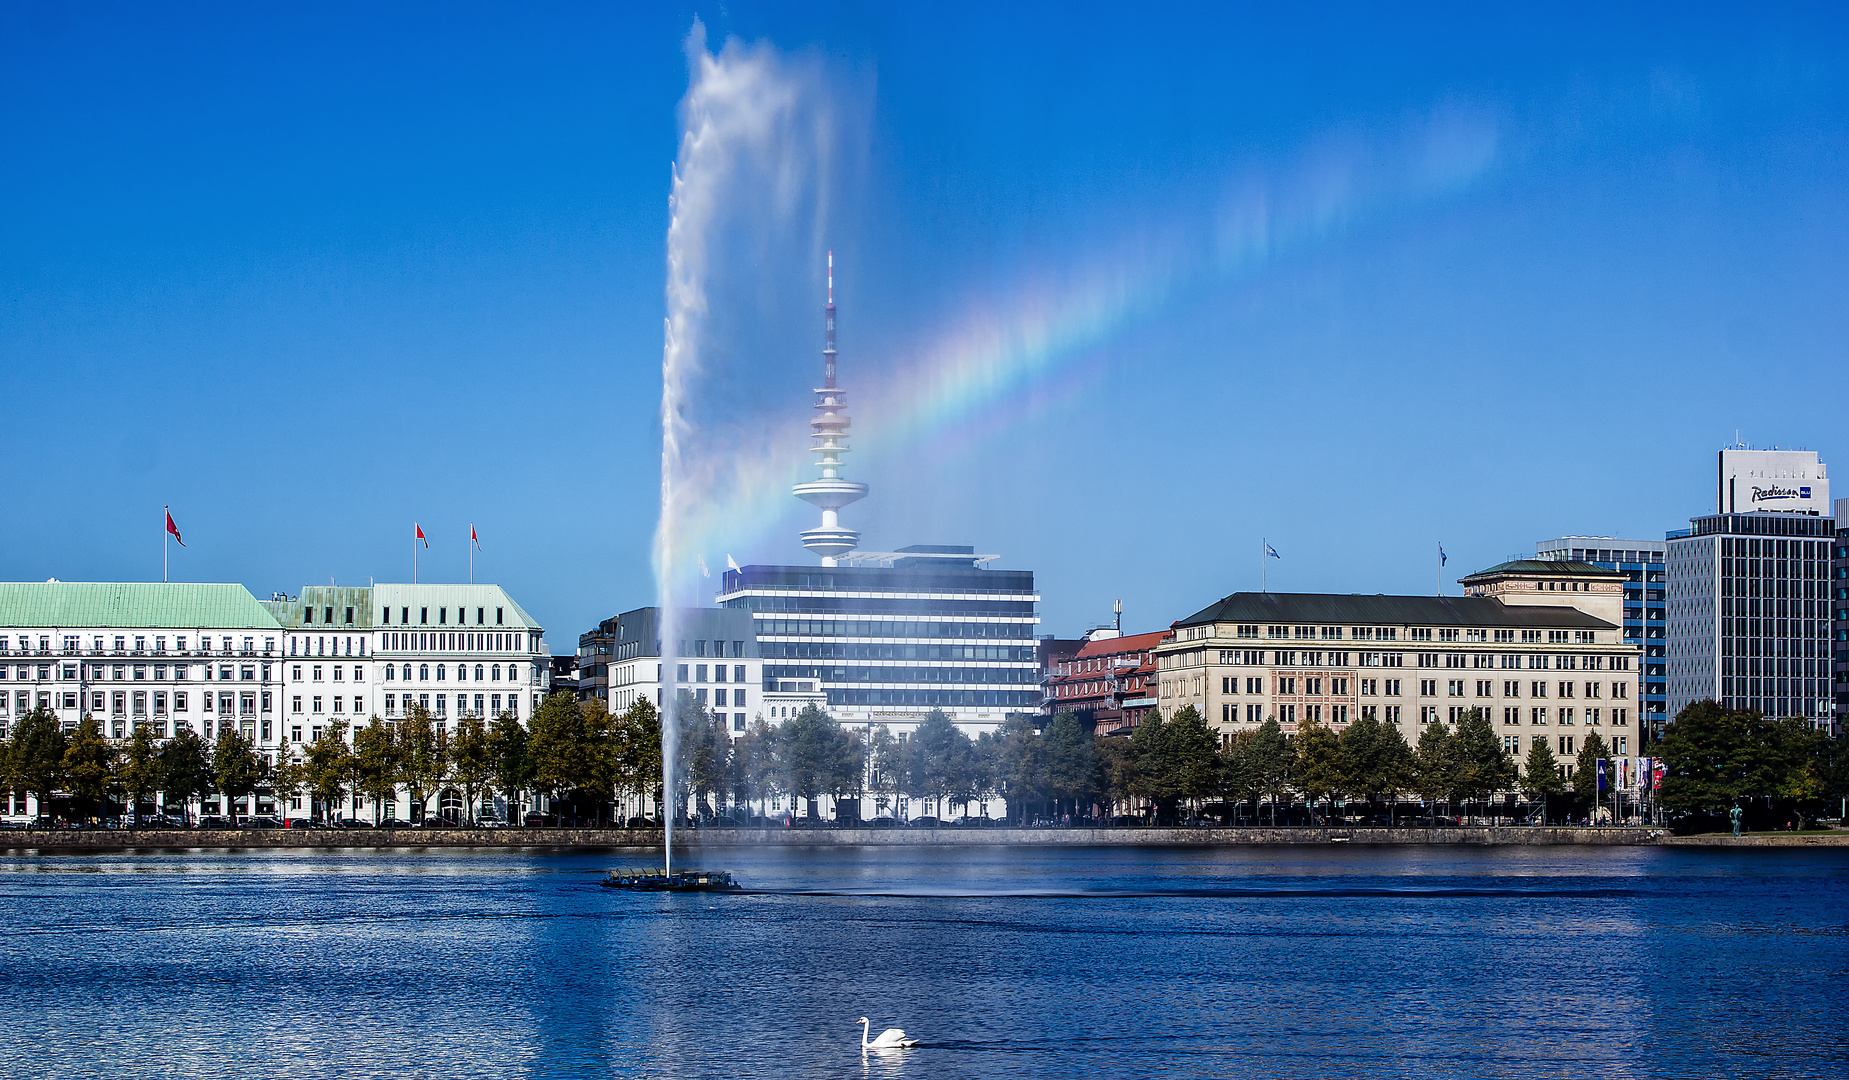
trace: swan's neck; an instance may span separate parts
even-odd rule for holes
[[[869,1048],[869,1043],[868,1038],[869,1026],[868,1022],[863,1022],[863,1037],[862,1042],[863,1048]]]

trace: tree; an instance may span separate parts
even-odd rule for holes
[[[1531,799],[1539,799],[1542,806],[1542,820],[1545,825],[1547,819],[1546,808],[1547,797],[1564,789],[1564,783],[1559,775],[1559,766],[1546,736],[1533,737],[1530,750],[1523,764],[1521,780],[1522,789],[1530,793]]]
[[[1381,762],[1384,746],[1384,731],[1373,710],[1369,708],[1340,735],[1336,750],[1336,767],[1342,784],[1348,792],[1366,797],[1371,811],[1374,800],[1381,792]]]
[[[1022,714],[1014,714],[1007,717],[992,742],[990,753],[996,782],[1005,801],[1008,818],[1021,824],[1026,823],[1030,803],[1045,797],[1048,779],[1044,743],[1034,728],[1032,717]]]
[[[1049,790],[1053,798],[1067,800],[1069,812],[1078,813],[1080,804],[1092,804],[1098,791],[1098,763],[1095,738],[1070,710],[1061,710],[1048,723],[1044,734],[1046,777]]]
[[[711,800],[716,796],[723,802],[729,765],[730,739],[726,729],[724,714],[715,714],[684,690],[679,713],[681,719],[679,747],[677,759],[693,804],[702,816],[711,816],[716,812]]]
[[[150,724],[136,724],[130,741],[118,757],[117,779],[127,797],[130,812],[134,814],[137,826],[141,824],[140,806],[145,802],[151,803],[154,795],[162,786],[161,777],[160,752]]]
[[[397,779],[407,787],[412,805],[417,808],[417,817],[421,818],[427,811],[428,799],[439,791],[447,772],[447,731],[444,725],[434,721],[429,712],[420,705],[412,705],[398,726],[396,763],[399,774]]]
[[[86,820],[100,813],[107,786],[112,778],[115,749],[103,736],[100,723],[90,716],[84,716],[69,741],[64,756],[65,781],[75,804]]]
[[[612,738],[616,762],[616,785],[619,791],[657,800],[657,814],[663,813],[664,802],[661,716],[652,701],[640,696],[615,721]]]
[[[1098,765],[1099,789],[1110,804],[1110,815],[1114,815],[1118,806],[1130,798],[1136,785],[1133,757],[1128,739],[1106,736],[1094,736],[1094,750]]]
[[[1825,738],[1799,719],[1770,720],[1751,710],[1730,710],[1711,700],[1687,705],[1666,728],[1657,748],[1665,763],[1665,780],[1659,799],[1669,809],[1724,812],[1734,804],[1762,798],[1786,803],[1792,806],[1821,795],[1824,787],[1820,764],[1824,754]]]
[[[1217,738],[1200,713],[1191,703],[1177,711],[1167,724],[1164,741],[1168,767],[1172,769],[1175,789],[1180,797],[1195,801],[1213,796],[1221,790],[1220,763]]]
[[[1254,733],[1245,747],[1246,768],[1250,770],[1250,782],[1256,790],[1270,796],[1272,810],[1272,825],[1277,825],[1277,805],[1284,800],[1294,764],[1295,751],[1286,738],[1278,721],[1273,717],[1265,721]]]
[[[781,783],[789,793],[806,801],[808,814],[812,819],[818,815],[816,800],[823,794],[838,789],[842,731],[835,719],[812,703],[779,727],[776,743]]]
[[[1383,723],[1376,767],[1378,772],[1374,780],[1380,793],[1389,799],[1390,825],[1396,824],[1398,803],[1401,794],[1413,786],[1417,771],[1416,754],[1397,725]]]
[[[278,746],[274,759],[270,760],[265,781],[277,806],[278,814],[288,820],[288,803],[299,796],[308,783],[308,770],[297,756],[293,744],[285,742]]]
[[[590,757],[591,749],[584,730],[584,714],[578,702],[569,693],[560,692],[547,696],[529,724],[529,748],[535,767],[534,785],[549,797],[564,800],[586,785],[592,772]]]
[[[512,712],[504,712],[497,717],[489,736],[492,778],[504,795],[508,824],[521,824],[524,819],[519,811],[519,793],[533,782],[536,770],[529,749],[528,733]]]
[[[234,804],[251,796],[263,778],[260,761],[250,741],[229,724],[223,724],[220,729],[211,757],[213,787],[231,800]]]
[[[63,789],[65,781],[65,761],[69,741],[59,721],[48,707],[40,706],[31,711],[16,724],[10,744],[10,771],[18,785],[36,798],[39,815],[49,815],[52,792]]]
[[[1600,761],[1607,756],[1607,747],[1597,732],[1589,732],[1583,742],[1577,758],[1572,784],[1576,796],[1583,804],[1591,809],[1595,821],[1599,796],[1597,785],[1597,772]]]
[[[878,798],[877,806],[882,813],[895,802],[894,798],[905,789],[905,745],[896,738],[886,725],[878,725],[869,736],[867,749],[872,790]],[[756,753],[755,728],[735,748],[735,758],[747,753]]]
[[[1454,765],[1453,794],[1460,800],[1487,800],[1490,795],[1507,787],[1513,778],[1513,767],[1483,709],[1473,707],[1462,716],[1454,733],[1453,761]]]
[[[913,794],[934,800],[936,816],[942,817],[942,801],[947,796],[966,791],[970,788],[972,748],[969,738],[942,710],[933,708],[912,734],[910,741],[914,764],[911,771]]]
[[[166,806],[171,807],[177,800],[184,814],[188,803],[214,789],[214,773],[209,750],[200,736],[189,727],[184,727],[162,747],[159,756],[160,784]]]
[[[467,824],[474,824],[477,816],[477,795],[494,773],[494,760],[492,744],[487,726],[479,713],[469,713],[459,719],[456,734],[451,744],[452,779],[463,789]]]
[[[1319,798],[1327,800],[1332,815],[1334,795],[1346,785],[1338,738],[1332,730],[1314,721],[1306,721],[1300,725],[1296,742],[1297,760],[1295,775],[1297,784],[1312,804]]]
[[[373,802],[376,825],[381,822],[384,804],[395,796],[400,772],[398,741],[393,729],[374,716],[366,726],[354,731],[351,761],[353,789]]]
[[[1456,758],[1456,748],[1447,730],[1442,723],[1434,721],[1426,726],[1422,733],[1414,757],[1415,775],[1414,788],[1429,802],[1431,815],[1434,822],[1438,803],[1450,797],[1456,786],[1458,769]]]
[[[333,722],[309,745],[304,763],[304,777],[313,798],[321,803],[323,815],[331,820],[344,802],[347,782],[352,770],[351,762],[353,751],[347,739],[348,724],[344,720]]]

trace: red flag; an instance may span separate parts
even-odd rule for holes
[[[415,539],[424,541],[424,546],[428,549],[428,541],[421,529],[421,525],[414,523]]]
[[[471,525],[471,541],[475,546],[476,550],[480,550],[479,542],[473,522]]]
[[[172,536],[183,547],[185,546],[181,538],[181,534],[176,525],[171,515],[170,511],[166,511],[166,520],[165,524],[166,532]]]

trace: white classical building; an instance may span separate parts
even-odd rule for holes
[[[529,721],[550,687],[543,629],[497,585],[308,586],[297,596],[258,601],[240,584],[134,583],[51,583],[0,583],[0,737],[36,706],[49,707],[68,731],[88,714],[100,722],[106,738],[126,739],[142,724],[163,740],[188,729],[210,742],[231,725],[268,759],[283,746],[308,745],[336,720],[362,726],[376,716],[391,723],[417,703],[450,728],[464,715],[498,716],[503,710]],[[246,814],[288,813],[261,795],[239,808],[210,797],[197,809],[202,813]],[[0,807],[13,816],[39,813],[25,796],[7,792]],[[368,816],[371,806],[358,799],[343,816]]]

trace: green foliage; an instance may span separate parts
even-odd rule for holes
[[[1565,784],[1559,774],[1559,765],[1546,737],[1535,737],[1532,741],[1530,750],[1524,761],[1520,780],[1522,790],[1529,792],[1531,797],[1542,798],[1564,790]]]
[[[722,797],[726,789],[730,763],[731,742],[724,715],[711,712],[687,691],[681,691],[679,746],[677,757],[683,784],[702,813],[714,812],[714,795]]]
[[[154,794],[162,788],[162,773],[159,748],[150,724],[136,724],[132,737],[118,757],[116,779],[128,798],[130,811],[139,815],[139,807],[145,802],[151,802]]]
[[[1068,800],[1074,805],[1091,802],[1099,791],[1099,765],[1095,738],[1070,711],[1062,710],[1049,721],[1043,737],[1047,789],[1052,798]]]
[[[429,798],[437,794],[448,773],[446,727],[434,722],[429,712],[420,705],[412,705],[398,725],[394,762],[398,770],[397,780],[407,787],[414,804],[422,811],[426,809]]]
[[[352,764],[354,789],[373,802],[375,823],[380,820],[384,802],[395,795],[397,781],[401,772],[398,739],[394,729],[374,716],[366,727],[354,731]]]
[[[1665,762],[1666,777],[1660,797],[1663,805],[1672,809],[1723,812],[1737,802],[1768,797],[1796,803],[1819,797],[1825,790],[1824,769],[1831,757],[1826,740],[1799,719],[1770,720],[1751,710],[1729,710],[1714,701],[1700,701],[1686,706],[1668,726],[1656,749]]]
[[[1504,789],[1514,780],[1514,767],[1483,710],[1473,707],[1465,713],[1454,732],[1452,796],[1460,800],[1478,800],[1487,798],[1493,793]]]
[[[182,727],[177,734],[162,747],[159,756],[160,785],[169,806],[177,802],[182,805],[201,797],[214,788],[214,774],[210,752],[202,738],[189,727]]]
[[[1047,795],[1048,781],[1045,745],[1029,716],[1018,714],[1007,717],[986,750],[992,762],[996,786],[1005,799],[1009,818],[1025,823],[1028,804]]]
[[[348,780],[353,771],[351,762],[354,752],[347,739],[348,725],[345,721],[334,721],[308,747],[303,764],[303,777],[313,798],[321,802],[325,816],[332,819],[344,800]]]
[[[49,708],[40,706],[20,719],[9,742],[9,770],[11,781],[37,798],[40,813],[48,813],[51,794],[65,786],[65,762],[69,741],[59,721]]]
[[[510,711],[501,713],[496,719],[488,737],[492,778],[506,800],[508,820],[516,825],[521,822],[519,793],[533,783],[537,770],[530,752],[528,731]]]
[[[1313,721],[1306,721],[1300,725],[1296,742],[1297,760],[1295,770],[1296,784],[1312,802],[1319,799],[1332,801],[1336,793],[1346,790],[1349,780],[1337,735],[1327,727]]]
[[[473,824],[476,819],[478,795],[493,775],[495,762],[490,734],[483,718],[478,714],[468,714],[459,719],[456,733],[450,744],[451,778],[463,790],[468,823]]]
[[[85,716],[71,736],[65,751],[63,766],[66,787],[85,818],[96,815],[100,810],[107,786],[112,778],[115,750],[103,736],[100,723],[90,716]]]
[[[1607,756],[1608,751],[1605,743],[1597,732],[1589,732],[1583,741],[1576,760],[1572,786],[1575,794],[1582,804],[1590,805],[1597,800],[1597,774],[1598,762]]]
[[[293,744],[284,741],[277,749],[274,759],[269,762],[265,782],[277,804],[278,814],[287,819],[289,815],[287,801],[298,796],[308,785],[308,770],[296,753]]]
[[[1284,801],[1295,760],[1295,751],[1275,718],[1269,718],[1255,731],[1244,747],[1244,768],[1248,774],[1246,781],[1256,792],[1270,796],[1272,803],[1274,821],[1276,807]]]
[[[659,796],[663,781],[663,766],[661,754],[661,721],[656,706],[646,698],[639,697],[616,720],[612,735],[615,744],[617,789],[628,793]]]
[[[211,755],[212,779],[213,787],[234,801],[246,798],[253,794],[262,780],[262,765],[250,741],[227,722],[222,725]]]
[[[858,740],[838,724],[831,715],[811,703],[777,729],[774,752],[777,763],[780,784],[784,790],[808,802],[811,815],[816,813],[815,800],[824,794],[833,794],[856,789],[859,758]]]
[[[1131,798],[1136,782],[1134,760],[1129,740],[1116,737],[1096,736],[1094,742],[1101,794],[1113,805]]]
[[[1437,803],[1450,797],[1456,787],[1459,770],[1455,745],[1443,723],[1434,722],[1425,726],[1414,754],[1414,789],[1433,806],[1433,813]]]
[[[934,800],[941,817],[942,801],[947,797],[967,799],[973,795],[983,770],[972,741],[941,709],[932,709],[908,739],[908,792],[913,795]]]

